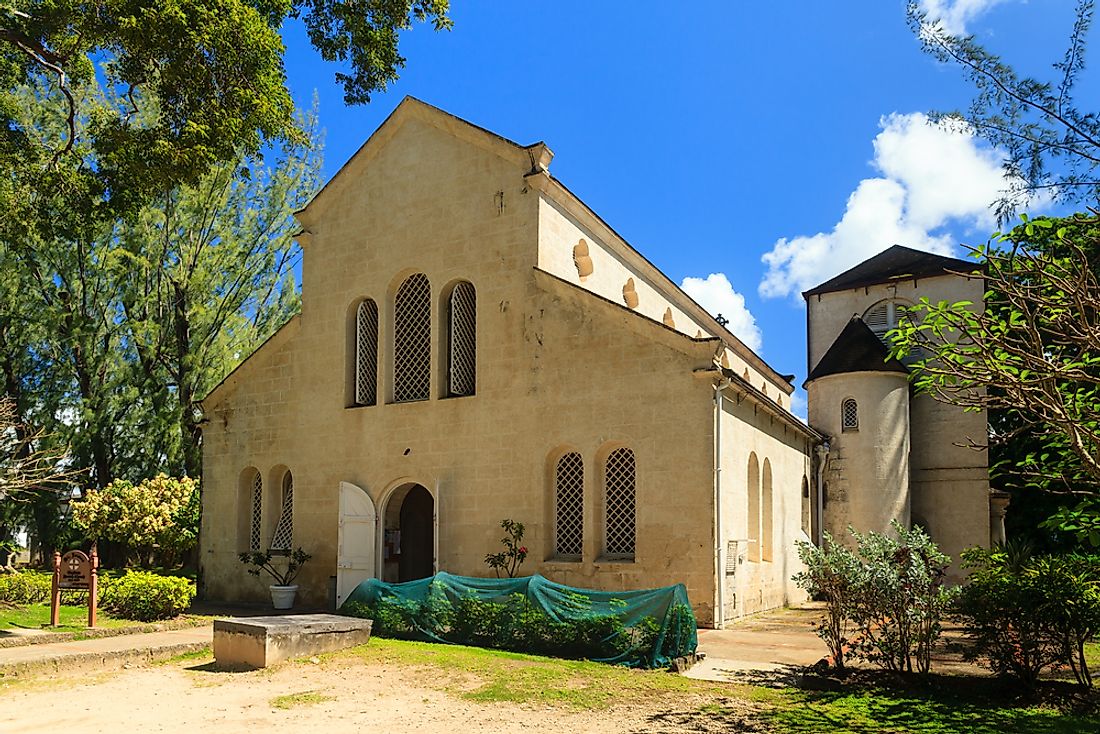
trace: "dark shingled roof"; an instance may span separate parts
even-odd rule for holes
[[[975,262],[933,254],[898,245],[894,245],[856,266],[804,293],[803,297],[884,283],[894,280],[940,275],[946,272],[967,272],[980,271],[981,267]]]
[[[829,375],[868,371],[880,371],[908,373],[908,368],[898,360],[889,356],[888,349],[857,314],[848,323],[807,378],[807,382]]]

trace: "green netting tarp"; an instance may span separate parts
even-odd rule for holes
[[[644,667],[663,667],[676,657],[696,651],[696,622],[683,584],[650,590],[605,592],[560,585],[540,576],[500,579],[473,578],[441,573],[427,579],[393,584],[371,579],[359,584],[341,607],[341,613],[374,619],[373,632],[380,636],[452,643]]]

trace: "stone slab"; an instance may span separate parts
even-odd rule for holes
[[[372,621],[329,614],[293,615],[219,619],[214,621],[213,636],[213,648],[217,666],[225,668],[263,668],[291,658],[316,655],[363,644],[369,641]]]

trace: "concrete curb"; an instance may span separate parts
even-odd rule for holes
[[[11,679],[32,675],[80,672],[91,672],[121,669],[128,665],[144,665],[171,658],[177,655],[209,649],[210,644],[203,642],[191,642],[141,649],[101,652],[54,654],[32,660],[21,661],[0,667],[0,679]]]

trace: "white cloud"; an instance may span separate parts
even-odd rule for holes
[[[734,290],[726,275],[722,273],[712,273],[705,278],[685,277],[680,285],[682,289],[712,315],[721,314],[723,318],[728,319],[726,327],[752,350],[759,352],[762,345],[762,335],[754,317],[746,306],[744,296]]]
[[[879,120],[882,131],[874,138],[874,165],[883,176],[862,180],[848,199],[845,212],[832,231],[781,239],[761,258],[768,268],[758,288],[763,297],[793,296],[896,244],[946,255],[954,254],[955,238],[941,229],[950,224],[959,231],[989,234],[996,226],[991,206],[1006,186],[998,154],[988,147],[980,147],[973,134],[959,126],[932,125],[922,113],[892,114]]]
[[[931,23],[938,23],[943,31],[953,36],[964,36],[968,34],[966,26],[971,21],[1004,0],[920,0],[919,5],[920,9],[927,14],[927,20]]]

